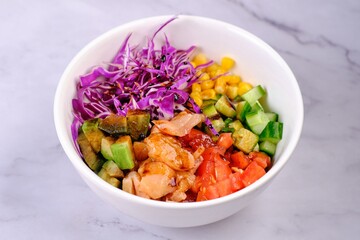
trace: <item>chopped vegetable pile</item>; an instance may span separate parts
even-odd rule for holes
[[[266,94],[265,89],[259,85],[254,87],[249,83],[242,81],[241,77],[230,72],[236,63],[231,57],[222,57],[220,64],[208,59],[204,54],[195,54],[196,46],[190,46],[187,50],[177,49],[171,45],[169,39],[165,36],[163,45],[158,49],[153,42],[160,30],[176,18],[172,18],[160,27],[144,47],[130,45],[130,33],[126,38],[112,61],[104,66],[96,66],[88,73],[80,77],[76,98],[72,100],[74,119],[71,127],[74,142],[85,163],[106,182],[129,193],[142,197],[157,200],[181,202],[188,202],[209,200],[228,195],[252,184],[264,175],[271,167],[277,144],[281,140],[283,124],[279,120],[278,114],[266,110],[261,103],[262,99]]]

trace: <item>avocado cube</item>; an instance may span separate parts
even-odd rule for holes
[[[100,121],[99,126],[100,129],[111,135],[115,135],[126,134],[127,132],[127,118],[124,116],[122,116],[114,114],[110,114],[110,115]]]
[[[100,119],[92,119],[90,120],[86,120],[83,124],[81,128],[87,139],[90,143],[95,152],[96,153],[98,153],[100,151],[101,147],[101,141],[104,136],[104,133],[98,128],[99,120]]]
[[[105,159],[109,160],[113,160],[113,155],[111,150],[111,146],[115,141],[115,139],[111,137],[103,137],[101,143],[101,153]]]
[[[78,136],[77,143],[78,141],[79,146],[85,162],[94,172],[97,172],[101,167],[103,162],[102,161],[97,155],[85,135],[84,132],[81,131]]]
[[[118,166],[116,163],[110,160],[108,161],[107,161],[103,164],[102,169],[103,169],[112,177],[118,178],[122,178],[124,177],[124,173],[123,172]]]
[[[107,171],[103,168],[102,168],[98,174],[98,176],[111,185],[117,188],[119,188],[121,183],[117,178],[113,177],[110,176]]]
[[[134,159],[134,155],[131,137],[127,135],[125,136],[121,136],[115,143],[111,145],[111,150],[113,154],[114,160],[114,162],[118,165],[120,169],[124,170],[125,169],[130,169],[134,168],[135,164]]]
[[[146,111],[140,110],[136,109],[138,110],[128,110],[127,115],[127,120],[128,132],[132,139],[136,141],[140,139],[145,138],[148,132],[150,120],[150,114]]]
[[[232,136],[234,140],[234,144],[237,148],[246,153],[250,153],[254,148],[258,142],[259,138],[258,136],[249,130],[244,128],[240,128],[240,129],[234,132]]]

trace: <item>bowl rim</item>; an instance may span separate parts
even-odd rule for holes
[[[281,156],[279,156],[274,165],[264,176],[249,186],[229,195],[216,199],[199,202],[166,202],[147,199],[133,195],[119,189],[115,188],[98,177],[83,161],[77,153],[71,139],[65,134],[66,130],[61,117],[61,93],[66,88],[67,80],[67,76],[72,69],[75,63],[85,55],[87,51],[99,43],[115,34],[125,28],[132,26],[136,26],[144,22],[155,22],[160,24],[175,16],[171,15],[161,15],[138,19],[122,24],[111,29],[100,35],[88,43],[74,56],[65,69],[61,77],[56,90],[53,107],[54,121],[58,138],[67,156],[77,170],[96,186],[124,200],[144,205],[161,208],[170,209],[183,209],[204,208],[235,200],[252,192],[258,189],[276,176],[289,160],[297,145],[302,131],[304,116],[304,110],[303,101],[299,85],[293,73],[288,65],[285,61],[273,48],[260,38],[240,27],[217,19],[199,16],[189,15],[177,15],[177,19],[187,19],[193,21],[197,21],[220,25],[229,29],[235,30],[236,33],[251,39],[264,50],[268,52],[282,67],[286,71],[292,86],[295,90],[295,94],[294,98],[298,104],[298,120],[295,124],[293,133],[290,138],[287,146]]]

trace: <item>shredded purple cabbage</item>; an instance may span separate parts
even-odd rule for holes
[[[131,34],[126,37],[119,50],[111,62],[106,66],[98,66],[93,68],[90,73],[80,76],[80,80],[77,85],[77,95],[72,101],[74,116],[74,120],[71,127],[73,139],[77,147],[78,147],[76,142],[79,128],[84,121],[93,118],[104,118],[111,113],[121,115],[125,115],[129,109],[139,109],[149,111],[152,119],[170,119],[174,116],[175,112],[184,110],[186,103],[191,103],[194,112],[201,112],[201,110],[189,96],[187,89],[198,80],[199,76],[196,75],[197,70],[211,65],[212,61],[194,68],[189,62],[190,56],[196,47],[192,46],[185,50],[181,50],[177,49],[171,45],[165,34],[165,42],[160,49],[155,49],[154,39],[159,32],[168,24],[177,18],[173,17],[162,25],[147,42],[147,46],[143,48],[130,46],[129,42]],[[207,119],[206,124],[210,126],[211,122]],[[215,135],[218,133],[212,128],[210,128]]]

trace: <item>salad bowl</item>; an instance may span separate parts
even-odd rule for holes
[[[291,156],[300,137],[303,123],[303,103],[301,93],[296,78],[286,63],[277,52],[262,40],[242,28],[220,21],[203,17],[180,15],[170,24],[163,28],[161,33],[154,40],[155,44],[162,44],[164,33],[176,48],[186,49],[193,45],[211,59],[219,59],[223,56],[230,56],[237,61],[234,71],[247,81],[255,85],[261,84],[269,93],[266,98],[266,106],[278,113],[284,125],[283,137],[277,148],[272,168],[259,180],[247,187],[239,191],[217,199],[200,202],[188,202],[184,203],[156,201],[142,198],[113,187],[100,178],[87,166],[79,155],[72,139],[71,125],[74,117],[72,110],[72,100],[76,95],[76,84],[80,76],[87,72],[94,66],[111,60],[128,34],[133,33],[129,41],[135,44],[145,42],[147,36],[151,36],[158,28],[173,16],[160,16],[142,19],[121,25],[101,35],[84,47],[72,60],[66,68],[58,84],[54,102],[54,119],[58,138],[67,156],[79,174],[88,186],[105,202],[114,206],[119,210],[119,215],[125,214],[145,222],[161,226],[176,227],[192,227],[211,223],[225,218],[237,212],[247,206],[267,188],[283,168]]]

